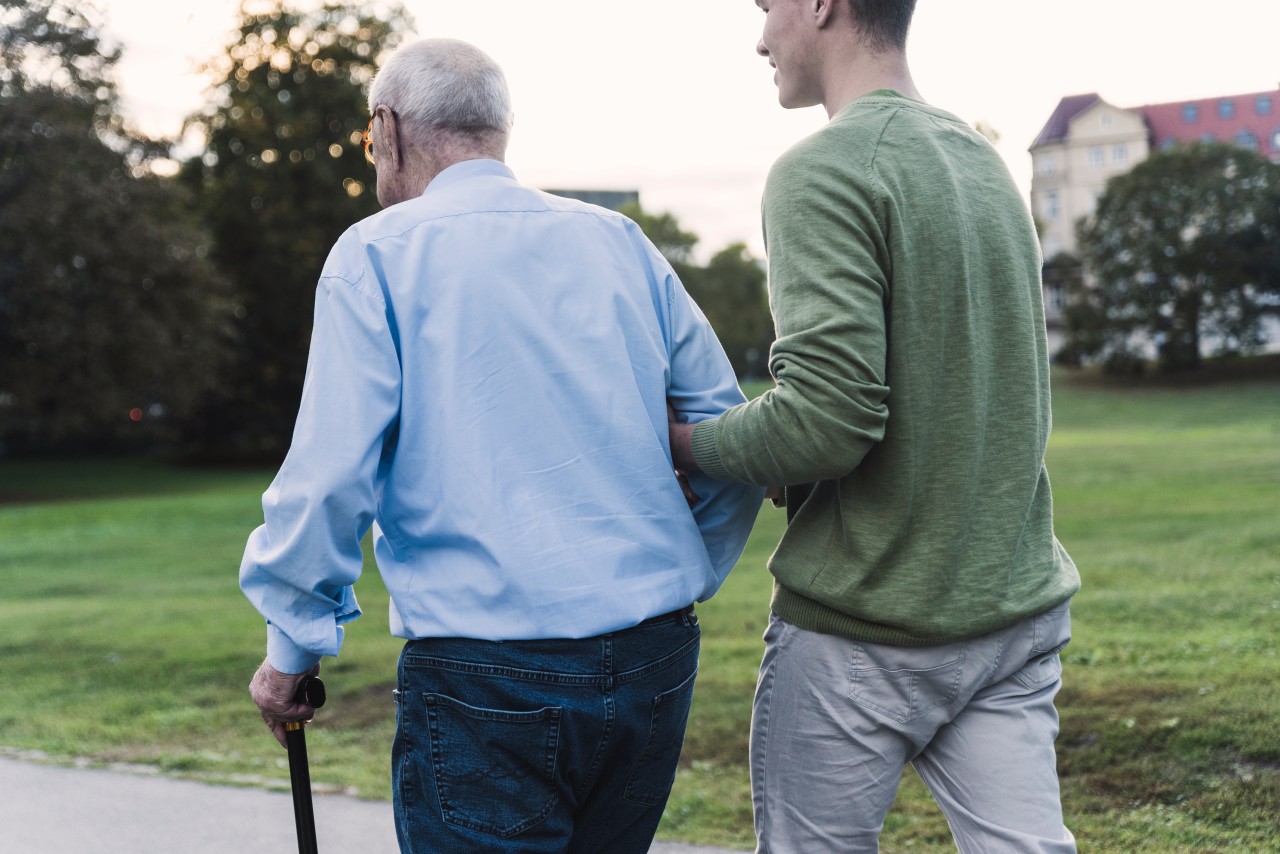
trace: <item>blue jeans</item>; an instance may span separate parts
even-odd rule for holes
[[[700,640],[697,618],[692,608],[648,620],[634,628],[592,638],[496,642],[455,638],[415,640],[405,644],[398,669],[397,726],[392,762],[395,823],[402,852],[581,852],[585,854],[648,852],[673,783],[693,693]]]

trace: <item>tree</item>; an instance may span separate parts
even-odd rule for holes
[[[674,267],[689,265],[693,249],[699,241],[699,237],[691,232],[684,231],[675,216],[668,212],[654,214],[647,212],[637,203],[628,203],[620,208],[620,212],[636,223],[648,239]]]
[[[1068,309],[1068,345],[1082,357],[1100,358],[1115,368],[1136,364],[1146,346],[1154,346],[1162,369],[1174,371],[1198,367],[1203,349],[1221,353],[1257,351],[1265,342],[1262,319],[1280,308],[1280,168],[1251,151],[1222,144],[1199,143],[1156,153],[1128,173],[1110,180],[1092,218],[1081,225],[1078,234],[1087,275],[1071,292]]]
[[[348,226],[379,209],[372,190],[373,170],[365,161],[359,139],[369,117],[364,93],[373,76],[377,57],[397,44],[411,24],[402,6],[372,7],[332,4],[299,12],[277,2],[245,1],[238,30],[227,51],[208,66],[216,81],[210,108],[188,120],[208,141],[202,154],[185,163],[182,178],[197,192],[201,209],[215,235],[212,257],[234,282],[236,360],[229,375],[229,394],[208,406],[202,443],[210,451],[278,455],[288,444],[305,371],[316,280],[329,249]]]
[[[686,285],[694,299],[703,309],[724,348],[737,375],[741,377],[758,377],[766,372],[768,351],[774,337],[773,323],[766,294],[766,274],[760,262],[751,256],[745,244],[735,242],[716,253],[705,268],[699,268]]]
[[[225,284],[206,257],[209,237],[190,213],[190,204],[177,185],[148,173],[147,158],[156,152],[150,141],[128,133],[118,117],[116,90],[110,75],[119,51],[101,42],[93,6],[53,0],[0,0],[0,297],[0,441],[11,450],[111,447],[126,441],[169,439],[215,385],[223,341],[219,333],[230,306],[221,296]]]
[[[692,263],[692,251],[700,239],[695,233],[684,231],[672,213],[650,214],[636,204],[623,206],[621,211],[635,222],[671,265],[690,295],[703,311],[724,348],[737,375],[741,377],[753,377],[762,374],[773,337],[773,325],[766,294],[766,276],[763,268],[742,243],[734,243],[715,254],[706,267]]]

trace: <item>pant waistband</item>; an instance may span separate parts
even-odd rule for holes
[[[691,604],[682,608],[660,615],[649,618],[637,624],[636,628],[674,621],[683,621],[695,626],[698,623],[694,605]]]

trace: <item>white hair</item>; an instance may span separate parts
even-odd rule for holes
[[[369,96],[370,113],[379,105],[390,107],[412,135],[428,138],[440,132],[478,140],[500,136],[504,145],[512,123],[511,96],[501,68],[485,53],[469,43],[454,39],[434,38],[408,44],[397,49],[376,75]]]

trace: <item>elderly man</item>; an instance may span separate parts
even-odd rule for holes
[[[1055,538],[1044,455],[1050,422],[1049,375],[1040,287],[1040,253],[1031,217],[1004,164],[986,140],[954,116],[925,103],[913,84],[904,49],[915,0],[756,0],[766,17],[758,51],[772,65],[780,103],[787,109],[822,104],[831,122],[780,157],[767,178],[763,209],[777,339],[769,357],[777,388],[710,421],[672,425],[677,464],[737,482],[785,485],[788,527],[769,564],[776,583],[754,711],[751,747],[753,798],[761,853],[873,852],[905,764],[912,763],[944,811],[962,852],[1073,852],[1061,809],[1054,750],[1060,650],[1070,638],[1068,602],[1080,585],[1076,568]]]
[[[360,539],[372,525],[376,562],[391,594],[391,631],[407,640],[399,663],[393,773],[396,825],[402,851],[647,852],[674,778],[698,664],[699,629],[692,605],[713,595],[740,554],[762,496],[759,489],[696,478],[692,509],[671,467],[665,401],[691,422],[711,417],[743,401],[722,348],[667,263],[633,223],[618,214],[523,187],[503,162],[512,119],[503,73],[486,54],[460,41],[433,39],[401,47],[373,81],[367,146],[384,210],[350,228],[334,246],[320,277],[306,382],[291,450],[264,499],[265,522],[249,539],[241,570],[241,588],[267,621],[267,657],[251,683],[251,695],[279,739],[283,723],[312,713],[290,699],[301,677],[340,651],[344,624],[360,615],[352,588],[361,571]]]

